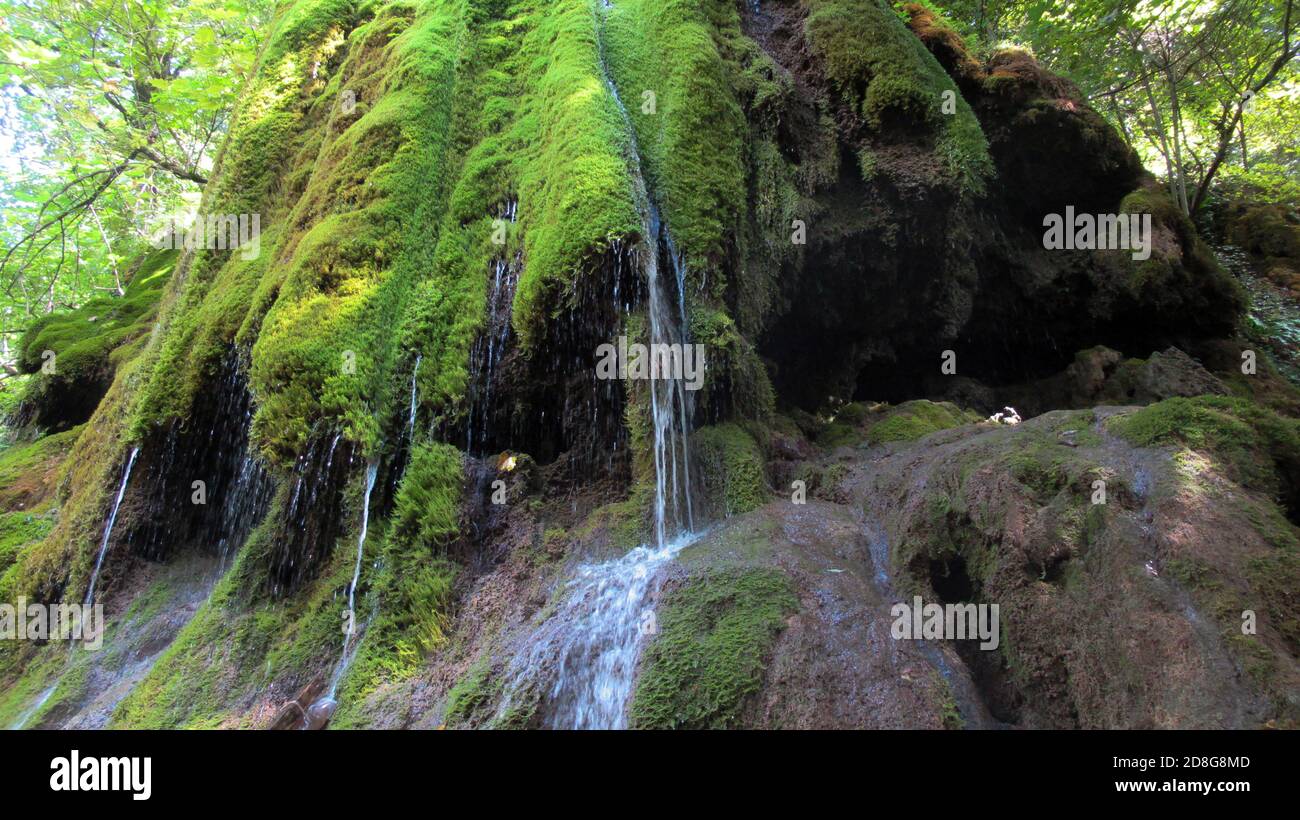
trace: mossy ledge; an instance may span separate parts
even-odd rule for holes
[[[638,682],[631,705],[631,724],[638,728],[728,728],[736,725],[747,698],[761,688],[766,656],[787,615],[798,608],[787,577],[778,569],[735,567],[708,571],[665,593],[658,618],[658,633],[645,650]]]

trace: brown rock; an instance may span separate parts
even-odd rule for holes
[[[324,676],[317,676],[300,690],[294,699],[284,704],[278,711],[268,728],[272,730],[291,730],[307,728],[306,721],[313,706],[325,691]]]

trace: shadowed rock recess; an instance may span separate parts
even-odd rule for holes
[[[1255,372],[1242,373],[1242,290],[1119,137],[1070,84],[1014,49],[981,61],[927,9],[868,0],[298,0],[280,4],[204,195],[203,212],[261,215],[260,254],[210,250],[159,253],[136,262],[125,296],[46,318],[23,339],[21,368],[39,374],[45,349],[60,355],[60,373],[34,377],[0,464],[0,601],[81,602],[92,582],[110,625],[101,653],[19,640],[0,646],[0,725],[34,727],[1294,727],[1300,712],[1300,394],[1261,350]],[[598,378],[598,348],[619,338],[703,345],[703,386]],[[891,605],[918,595],[931,602],[999,605],[997,649],[973,641],[895,640]],[[1043,249],[1043,217],[1066,211],[1152,215],[1152,253]],[[1015,426],[984,420],[1010,404],[1026,419]]]

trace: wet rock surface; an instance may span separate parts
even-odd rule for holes
[[[644,636],[630,711],[637,716],[648,663],[668,663],[654,642],[665,639],[675,652],[694,651],[675,637],[669,613],[696,590],[713,591],[717,580],[776,571],[794,598],[768,640],[735,645],[754,660],[735,712],[682,712],[682,724],[783,728],[979,728],[1024,727],[1226,728],[1293,724],[1300,676],[1286,608],[1269,603],[1271,579],[1260,568],[1294,561],[1283,516],[1270,497],[1233,482],[1219,454],[1203,449],[1137,446],[1112,431],[1113,420],[1138,412],[1133,406],[1052,412],[1016,425],[966,424],[908,440],[825,449],[797,443],[788,431],[774,452],[787,458],[803,453],[802,475],[819,475],[805,504],[795,504],[788,492],[710,528],[659,570],[647,607],[667,631]],[[548,686],[558,657],[541,658],[540,684],[503,709],[510,659],[533,648],[539,626],[559,608],[572,563],[539,561],[536,540],[523,538],[504,546],[503,561],[467,590],[458,645],[414,687],[411,726],[545,726],[552,715]],[[972,642],[895,640],[890,606],[915,594],[930,602],[999,603],[1002,642],[996,651],[980,651]],[[716,610],[699,626],[698,643],[709,646],[743,623],[726,617],[753,609],[741,593],[706,596]],[[590,541],[561,548],[568,555],[618,554],[620,548],[598,527]],[[1261,615],[1258,635],[1240,634],[1241,611],[1255,607]],[[1105,481],[1106,503],[1095,505],[1096,481]],[[687,676],[682,687],[712,685],[697,676]]]

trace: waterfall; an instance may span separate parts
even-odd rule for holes
[[[481,451],[489,445],[489,435],[493,413],[492,398],[497,369],[509,343],[511,332],[511,312],[522,261],[517,253],[512,260],[500,256],[491,262],[492,279],[487,298],[487,313],[485,327],[475,340],[470,359],[470,410],[467,425],[467,453],[483,455]],[[514,223],[517,218],[517,201],[509,200],[504,205],[499,218]]]
[[[650,394],[656,481],[655,508],[655,546],[662,551],[669,539],[683,530],[690,531],[694,527],[688,457],[689,410],[685,388],[680,378],[663,378],[664,374],[659,374],[660,378],[651,381]],[[648,307],[650,345],[683,345],[685,341],[685,316],[684,297],[679,298],[680,312],[675,315],[665,286],[659,273],[659,243],[647,239],[641,250],[648,289]],[[657,237],[661,231],[667,236],[666,227],[660,227],[658,213],[649,202],[648,236]],[[680,292],[684,275],[678,263],[678,288]]]
[[[356,591],[360,578],[367,535],[371,496],[378,472],[378,461],[372,461],[367,466],[361,525],[357,545],[357,552],[352,579],[348,589],[348,620],[345,632],[342,655],[332,675],[328,692],[308,708],[303,728],[324,726],[337,708],[337,688],[354,659],[359,641],[355,615]]]
[[[140,448],[136,446],[132,450],[128,458],[120,486],[109,517],[106,523],[97,560],[83,604],[86,608],[92,605],[97,581],[107,550],[113,528],[131,473],[134,464]]]
[[[649,390],[655,482],[653,543],[641,546],[614,560],[580,565],[566,584],[558,610],[534,631],[506,669],[506,683],[494,719],[504,721],[540,671],[554,665],[555,678],[545,693],[547,712],[543,720],[552,728],[624,729],[643,637],[655,631],[655,615],[650,603],[659,590],[660,569],[695,539],[688,448],[692,404],[679,374],[661,373],[651,380]],[[647,285],[648,340],[653,346],[686,344],[685,267],[645,182],[635,131],[608,68],[603,43],[603,12],[597,10],[597,40],[603,79],[620,112],[629,135],[628,165],[642,219],[642,238],[632,256]],[[661,273],[661,260],[666,257],[673,269],[672,281]]]
[[[557,674],[546,695],[550,711],[545,723],[551,728],[594,729],[626,729],[627,713],[642,637],[655,631],[654,610],[644,605],[659,589],[659,570],[694,540],[695,536],[687,532],[660,548],[643,545],[612,561],[580,565],[567,585],[565,602],[529,639],[529,650],[513,659],[503,699],[496,713],[497,720],[505,717],[536,671],[554,660]]]
[[[422,359],[422,354],[417,354],[412,373],[409,408],[408,427],[408,440],[412,445],[414,442],[415,428],[417,409],[417,390],[418,384],[417,379],[420,366]]]
[[[363,559],[365,541],[367,537],[370,499],[378,471],[378,461],[368,464],[366,475],[366,486],[363,504],[362,518],[353,577],[348,592],[348,608],[350,613],[355,613],[355,593],[359,581]],[[351,618],[349,622],[347,637],[351,638],[355,631],[355,618]]]
[[[648,294],[649,341],[653,350],[655,345],[681,345],[686,343],[685,268],[667,227],[663,222],[645,179],[635,129],[610,72],[605,52],[603,34],[604,10],[597,12],[596,34],[602,78],[619,111],[629,136],[629,169],[642,219],[642,241],[636,251],[636,259],[646,282]],[[694,529],[688,450],[689,423],[692,405],[681,379],[671,374],[660,374],[650,385],[651,410],[656,487],[655,492],[655,542],[657,550],[663,550],[676,534]],[[660,270],[662,243],[674,270],[677,312],[672,309],[674,303]],[[610,3],[604,3],[603,10],[611,8]]]
[[[271,481],[262,463],[253,455],[248,453],[247,446],[233,483],[223,502],[220,523],[221,536],[218,541],[219,566],[218,575],[223,575],[232,549],[242,544],[247,534],[264,512]]]
[[[19,715],[17,719],[9,726],[10,730],[18,730],[23,728],[26,724],[40,709],[49,699],[53,694],[57,686],[57,684],[48,687],[29,708]]]

